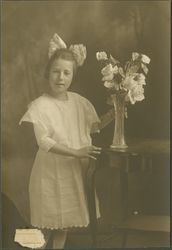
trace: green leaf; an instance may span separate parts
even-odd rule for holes
[[[133,64],[135,65],[130,65],[127,69],[126,73],[129,74],[137,73],[140,67],[140,65],[138,64]]]
[[[127,70],[127,69],[130,65],[131,64],[128,60],[125,64],[124,69]]]
[[[119,64],[120,64],[120,62],[114,58],[113,59],[112,55],[110,55],[110,59],[114,65]]]
[[[119,67],[119,74],[123,77],[125,77],[124,71],[122,67]]]

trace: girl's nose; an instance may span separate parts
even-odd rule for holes
[[[62,72],[60,72],[59,77],[60,80],[64,78],[64,73]]]

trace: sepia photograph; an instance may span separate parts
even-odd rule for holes
[[[1,0],[1,7],[1,201],[1,249],[88,249],[167,248],[171,247],[170,216],[170,124],[171,28],[171,0],[165,0],[55,0]]]

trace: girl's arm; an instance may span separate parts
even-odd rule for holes
[[[101,123],[99,124],[99,128],[100,130],[107,126],[108,124],[114,120],[115,116],[114,108],[111,109],[106,113],[100,117]]]
[[[96,157],[95,156],[101,153],[101,148],[94,146],[90,146],[84,147],[80,149],[76,149],[68,148],[67,146],[61,145],[56,143],[49,151],[54,153],[63,155],[67,156],[71,156],[79,158],[89,158],[96,159]]]
[[[72,156],[76,157],[76,150],[60,144],[57,143],[49,149],[49,153],[50,152],[63,155],[68,156]]]
[[[37,142],[39,147],[43,150],[47,152],[50,152],[66,156],[71,156],[79,158],[83,158],[87,157],[95,159],[94,155],[100,154],[101,148],[100,148],[93,146],[84,147],[80,149],[76,149],[70,148],[64,145],[58,143],[50,137],[50,136],[46,127],[40,124],[34,124],[34,131]]]
[[[100,117],[100,121],[102,122],[98,123],[95,123],[93,124],[91,133],[95,133],[98,132],[105,127],[111,122],[114,120],[115,116],[114,108],[111,109],[105,114]]]

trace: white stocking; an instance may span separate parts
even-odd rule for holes
[[[64,230],[60,231],[54,231],[53,234],[53,249],[64,249],[64,247],[66,240],[67,235],[67,231],[63,231]]]

